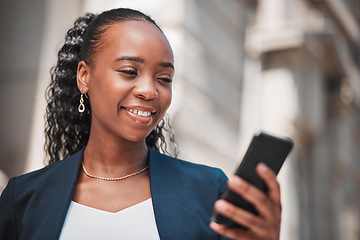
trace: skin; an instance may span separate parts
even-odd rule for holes
[[[77,77],[77,84],[80,91],[88,94],[92,112],[92,121],[89,140],[84,153],[84,164],[88,172],[93,175],[107,177],[118,177],[139,171],[147,165],[148,150],[145,141],[146,137],[163,117],[171,102],[171,82],[174,72],[172,51],[167,40],[161,31],[151,23],[144,21],[123,21],[107,27],[101,38],[101,43],[91,64],[81,61],[78,66]],[[210,226],[215,232],[233,239],[279,239],[281,217],[280,189],[274,173],[262,163],[257,166],[258,173],[268,186],[269,191],[266,195],[238,177],[232,177],[228,183],[229,187],[253,204],[258,210],[261,215],[255,216],[222,200],[218,200],[215,204],[215,210],[241,224],[248,227],[249,231],[229,229],[212,222]],[[151,197],[149,177],[148,171],[121,181],[106,181],[90,178],[81,171],[72,201],[94,208],[110,212],[117,212],[141,202]],[[145,117],[139,117],[130,112],[128,108],[151,112],[151,116]]]

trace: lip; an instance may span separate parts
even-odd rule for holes
[[[152,122],[153,116],[156,112],[156,110],[155,109],[151,107],[139,106],[121,106],[121,108],[120,109],[131,119],[137,123],[146,124],[148,124]],[[137,114],[136,113],[136,112],[140,112],[141,110],[141,113],[145,114],[145,116],[141,116]],[[150,112],[150,115],[146,115],[149,114]]]

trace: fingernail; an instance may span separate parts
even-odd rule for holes
[[[212,221],[211,223],[210,221],[210,226],[213,230],[217,230],[221,228],[220,227],[219,224],[216,223]]]
[[[216,203],[216,206],[217,210],[222,212],[227,210],[227,207],[225,203],[224,205],[224,203],[220,201]]]
[[[264,172],[268,171],[268,167],[263,163],[259,163],[258,166],[259,164],[259,170]]]
[[[235,185],[240,187],[241,186],[242,186],[244,182],[243,181],[240,177],[233,176],[232,175],[231,180]]]

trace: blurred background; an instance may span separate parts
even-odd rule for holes
[[[163,29],[174,50],[176,72],[173,85],[173,102],[169,112],[180,150],[180,158],[221,168],[230,176],[239,163],[254,133],[260,130],[275,134],[289,136],[295,140],[295,147],[278,176],[282,189],[283,215],[281,239],[285,240],[360,239],[360,0],[151,0],[0,0],[0,107],[3,111],[0,124],[0,192],[8,178],[40,168],[44,165],[44,137],[45,89],[50,79],[49,69],[55,65],[57,52],[63,43],[65,34],[77,17],[87,12],[99,13],[110,8],[128,7],[140,10],[154,18]]]

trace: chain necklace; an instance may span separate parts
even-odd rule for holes
[[[84,166],[84,164],[82,161],[82,168],[84,172],[88,177],[102,180],[109,181],[117,181],[126,179],[136,175],[138,175],[142,173],[148,169],[149,167],[149,165],[148,165],[144,168],[141,170],[137,172],[126,175],[121,177],[115,178],[101,177],[92,175],[88,173]]]

